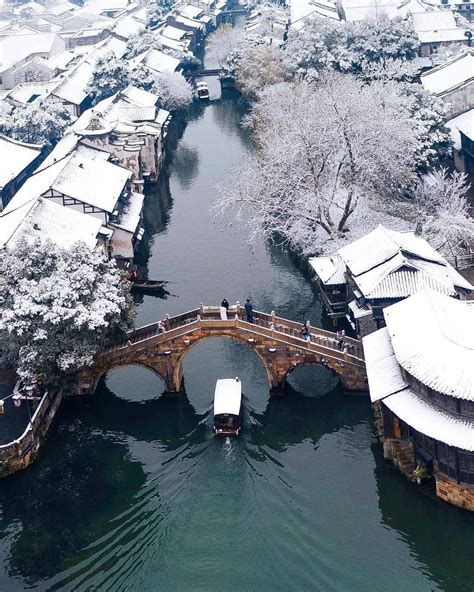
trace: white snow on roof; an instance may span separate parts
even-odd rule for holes
[[[430,291],[416,294],[384,310],[385,320],[397,361],[407,372],[432,389],[447,395],[463,399],[474,400],[474,307],[465,302]]]
[[[450,129],[451,137],[454,143],[454,148],[459,151],[461,148],[461,139],[460,132],[461,132],[470,139],[474,141],[474,108],[448,121],[446,125]]]
[[[180,13],[181,14],[189,18],[196,18],[200,17],[203,13],[203,9],[200,8],[196,6],[189,5],[185,5],[183,6],[179,6],[178,9]]]
[[[226,414],[239,415],[240,411],[242,397],[241,392],[241,382],[233,378],[231,379],[221,379],[217,380],[215,389],[214,400],[214,416],[222,414]]]
[[[339,255],[333,255],[335,256],[319,257],[313,257],[309,259],[309,263],[320,279],[325,285],[338,285],[345,284],[345,270],[346,268],[344,263]]]
[[[48,95],[58,84],[57,80],[55,81],[34,82],[28,83],[20,83],[10,91],[7,91],[6,98],[17,103],[26,104],[32,101],[32,98],[36,96]]]
[[[460,42],[464,42],[466,38],[464,33],[466,29],[462,29],[458,27],[451,29],[447,29],[439,31],[438,30],[432,31],[422,31],[418,33],[418,38],[421,43],[435,43]]]
[[[411,254],[420,258],[441,263],[445,262],[444,258],[426,241],[418,237],[412,232],[401,232],[390,230],[380,225],[377,228],[357,240],[342,248],[337,251],[353,275],[357,276],[390,259],[401,252]]]
[[[429,404],[408,388],[400,392],[386,398],[383,402],[395,415],[419,432],[453,447],[468,451],[474,451],[474,424],[451,415]]]
[[[146,91],[137,87],[131,85],[119,93],[120,97],[125,98],[129,102],[134,104],[138,106],[148,107],[155,106],[158,100],[158,95],[148,91]]]
[[[113,223],[113,225],[121,229],[134,234],[138,228],[141,218],[141,214],[143,207],[144,195],[139,193],[132,193],[128,202],[120,214],[119,222]]]
[[[178,41],[162,35],[159,35],[158,40],[163,46],[186,54],[189,43],[187,40]]]
[[[174,27],[170,25],[166,25],[161,32],[161,36],[163,36],[173,40],[180,40],[184,37],[186,36],[186,31],[181,30]]]
[[[22,143],[0,135],[0,188],[2,188],[13,179],[17,176],[38,157],[41,151],[41,146]]]
[[[363,318],[363,317],[372,315],[372,310],[366,305],[362,306],[358,304],[357,300],[353,300],[348,303],[348,307],[352,313],[355,319]]]
[[[0,70],[4,71],[18,62],[26,60],[30,55],[43,53],[50,54],[54,44],[58,37],[55,33],[39,33],[35,31],[27,34],[19,34],[11,35],[0,40]]]
[[[383,328],[363,338],[363,344],[371,401],[376,402],[394,393],[404,389],[408,386],[403,377],[393,349],[390,337],[387,328]]]
[[[344,1],[344,13],[347,21],[356,22],[368,18],[374,18],[378,15],[384,14],[392,18],[398,15],[398,11],[395,5],[388,3],[383,4],[365,3],[363,5],[353,6],[347,5]]]
[[[380,226],[369,233],[337,251],[347,266],[357,285],[366,298],[402,298],[422,290],[433,289],[448,295],[456,295],[456,288],[472,290],[473,286],[458,273],[452,267],[427,241],[418,237],[412,232],[395,232]]]
[[[421,75],[421,80],[424,87],[431,92],[438,95],[443,95],[452,91],[458,87],[474,81],[474,50],[468,50],[461,54]]]
[[[149,68],[156,71],[161,73],[166,72],[175,72],[178,68],[181,61],[167,54],[156,49],[150,49],[146,54],[142,62]]]
[[[72,71],[64,73],[64,81],[54,90],[52,94],[66,101],[75,105],[80,105],[88,95],[86,90],[94,70],[94,65],[85,61],[82,62],[71,70]]]
[[[411,16],[414,28],[417,33],[424,31],[437,31],[456,28],[456,21],[453,13],[451,10],[443,9],[441,10],[425,11],[417,13],[413,13]]]
[[[70,197],[110,213],[112,213],[127,181],[132,175],[131,171],[105,161],[83,157],[79,154],[73,154],[59,175],[52,184],[53,189]]]
[[[201,22],[181,15],[177,15],[173,17],[175,21],[179,23],[190,27],[197,30],[203,30],[205,25]]]
[[[126,17],[119,20],[116,24],[114,28],[114,32],[121,37],[128,39],[133,35],[139,34],[143,32],[145,28],[144,24],[138,21],[131,15]]]
[[[60,205],[43,198],[39,198],[32,203],[28,203],[13,213],[0,218],[0,247],[13,248],[20,238],[31,242],[37,238],[44,240],[48,239],[63,247],[68,248],[78,241],[84,242],[89,248],[94,249],[97,245],[97,236],[101,226],[101,220],[94,217]],[[8,220],[11,215],[12,220]]]

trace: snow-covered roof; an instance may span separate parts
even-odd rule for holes
[[[4,216],[0,216],[0,248],[6,247],[13,248],[19,239],[25,239],[30,242],[37,238],[48,239],[61,246],[68,248],[78,241],[84,242],[89,248],[94,249],[97,245],[97,237],[102,223],[100,219],[94,217],[60,205],[44,198],[39,198],[33,202],[29,202],[13,212]]]
[[[170,25],[166,25],[162,30],[161,32],[161,36],[167,37],[167,38],[178,41],[182,39],[187,35],[186,31],[176,28]]]
[[[125,54],[127,50],[127,43],[124,41],[113,36],[111,36],[99,43],[94,46],[95,49],[94,54],[94,59],[97,59],[111,52],[118,58],[122,58]]]
[[[340,256],[338,254],[333,256],[329,256],[313,257],[309,259],[309,263],[320,279],[325,285],[338,285],[345,284],[345,265]]]
[[[348,268],[358,287],[364,296],[371,299],[402,298],[423,290],[432,289],[447,295],[456,295],[457,289],[474,290],[473,286],[464,278],[426,241],[418,237],[412,232],[401,232],[389,230],[382,226],[378,227],[363,237],[338,250],[338,252],[343,262]]]
[[[181,15],[177,15],[173,17],[175,21],[181,24],[200,31],[204,29],[204,24],[201,22]]]
[[[58,84],[57,80],[55,81],[33,82],[27,82],[19,84],[11,90],[7,92],[4,98],[12,101],[16,103],[25,104],[31,102],[33,98],[49,94]]]
[[[419,432],[453,447],[468,451],[474,451],[474,423],[463,420],[439,409],[420,398],[415,392],[408,388],[383,400],[383,402],[395,415]]]
[[[57,34],[48,32],[44,33],[33,32],[29,31],[26,35],[17,33],[0,39],[0,71],[4,71],[19,62],[27,59],[30,55],[37,54],[51,54],[55,43],[59,39]]]
[[[52,94],[74,105],[80,105],[87,97],[87,90],[88,84],[93,74],[94,69],[94,65],[86,61],[82,61],[70,71],[65,73],[63,82],[58,85]]]
[[[131,171],[108,162],[97,159],[91,159],[78,154],[73,154],[59,175],[52,184],[52,189],[77,200],[105,211],[111,213],[115,210],[117,202],[124,188],[127,181],[132,175]]]
[[[142,62],[149,68],[160,73],[167,72],[175,72],[179,68],[180,60],[169,55],[163,52],[156,49],[151,49],[145,53]]]
[[[348,5],[344,2],[343,4],[345,17],[347,21],[355,22],[370,18],[374,18],[378,15],[384,14],[392,18],[398,15],[398,10],[396,6],[388,2],[383,4],[375,4],[374,2],[366,1],[361,5]]]
[[[0,188],[2,188],[15,178],[38,157],[41,151],[42,147],[37,145],[23,143],[4,136],[0,135]]]
[[[189,43],[187,40],[178,41],[170,38],[163,35],[159,35],[158,40],[163,46],[186,54]]]
[[[408,386],[404,379],[393,349],[388,329],[384,328],[363,338],[364,353],[368,378],[370,395],[372,402],[382,400],[385,405],[398,417],[419,432],[446,444],[470,451],[474,451],[474,423],[461,419],[441,410],[420,397]]]
[[[58,16],[63,15],[66,13],[74,11],[78,8],[77,5],[66,1],[67,2],[61,2],[54,5],[47,5],[47,12],[53,15]]]
[[[139,193],[132,193],[126,205],[121,212],[118,222],[113,223],[114,226],[131,233],[135,233],[140,223],[142,208],[143,210],[144,195]]]
[[[214,416],[222,414],[226,414],[239,415],[240,411],[242,398],[241,389],[241,382],[234,378],[230,379],[221,379],[217,380],[215,389],[214,400]]]
[[[132,35],[136,35],[141,33],[144,31],[145,27],[143,23],[137,20],[131,15],[119,19],[114,27],[115,34],[128,40]]]
[[[461,148],[461,139],[460,132],[461,132],[470,139],[474,141],[474,108],[448,121],[446,125],[450,129],[451,137],[454,143],[454,148],[459,151]]]
[[[353,275],[357,276],[390,259],[401,252],[408,253],[429,261],[444,263],[444,258],[426,241],[417,236],[412,232],[401,232],[390,230],[381,225],[359,239],[339,249],[338,253]]]
[[[190,5],[182,5],[177,7],[181,15],[191,18],[195,19],[199,17],[203,14],[203,9],[196,6]]]
[[[451,10],[441,9],[440,10],[426,11],[412,13],[411,16],[414,28],[417,33],[421,31],[432,31],[450,29],[457,27],[454,14]]]
[[[118,132],[131,133],[137,131],[137,127],[134,123],[144,122],[157,123],[157,110],[156,105],[158,98],[157,94],[130,86],[100,102],[94,107],[84,112],[74,124],[72,128],[77,135],[102,135],[114,130]],[[159,129],[154,132],[159,132]]]
[[[426,89],[435,94],[442,96],[458,88],[470,83],[474,82],[474,50],[470,49],[461,54],[421,75],[421,82]]]
[[[432,389],[441,393],[462,399],[474,400],[474,325],[474,307],[467,302],[447,297],[433,291],[426,291],[414,295],[384,310],[385,320],[397,361],[407,372]]]
[[[348,307],[352,313],[353,317],[357,319],[367,316],[372,316],[372,310],[369,306],[365,305],[359,305],[356,300],[353,300],[348,303]]]
[[[403,377],[393,349],[388,329],[385,327],[368,335],[363,338],[364,357],[366,362],[366,369],[368,378],[371,401],[375,402],[404,389],[409,386]]]

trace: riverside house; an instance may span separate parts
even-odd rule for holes
[[[86,111],[73,126],[73,131],[84,143],[110,153],[113,162],[130,170],[134,191],[143,192],[143,184],[156,182],[164,156],[164,141],[170,113],[157,107],[158,95],[131,86],[100,102],[93,108]]]
[[[5,211],[7,212],[41,196],[64,207],[70,208],[101,220],[101,233],[106,236],[110,246],[109,252],[117,258],[132,261],[135,248],[143,236],[141,225],[141,218],[144,195],[132,191],[131,180],[132,172],[110,162],[110,153],[79,144],[79,139],[73,134],[67,134],[18,192]]]
[[[463,302],[438,292],[423,291],[385,309],[385,327],[363,338],[363,342],[371,400],[378,416],[377,427],[386,458],[392,460],[401,471],[413,481],[434,476],[437,496],[454,505],[474,511],[474,331],[474,302]]]
[[[332,320],[346,316],[361,337],[385,326],[384,311],[386,307],[422,290],[430,289],[461,300],[467,298],[474,289],[472,285],[465,279],[425,240],[410,232],[392,231],[380,225],[376,229],[359,239],[342,248],[332,257],[312,257],[309,262],[315,272],[323,304]]]

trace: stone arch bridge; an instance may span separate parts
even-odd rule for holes
[[[213,337],[228,337],[242,342],[256,352],[265,367],[268,379],[269,389],[274,391],[282,386],[288,374],[300,364],[317,364],[327,367],[337,374],[347,390],[367,390],[367,381],[362,346],[358,340],[346,337],[344,351],[338,349],[335,333],[310,326],[311,341],[302,340],[301,324],[270,314],[254,311],[254,323],[246,322],[244,309],[238,306],[230,307],[227,320],[222,320],[219,307],[201,305],[200,308],[166,319],[164,333],[157,334],[158,322],[128,332],[126,340],[101,353],[95,363],[79,375],[76,394],[93,394],[100,378],[114,368],[131,365],[139,365],[151,369],[163,379],[168,393],[180,392],[183,377],[182,362],[187,352],[197,343]]]

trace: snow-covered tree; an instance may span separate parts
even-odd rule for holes
[[[227,60],[232,51],[236,48],[237,44],[242,40],[243,34],[243,29],[234,27],[230,23],[226,23],[219,26],[216,31],[215,31],[208,36],[206,46],[206,59],[213,65],[222,68],[227,68]]]
[[[174,3],[173,0],[162,0],[158,1],[156,0],[148,5],[147,9],[146,18],[146,24],[147,28],[151,29],[155,27],[171,9]]]
[[[153,90],[159,96],[160,102],[163,108],[170,111],[180,110],[190,105],[193,99],[192,89],[190,85],[186,80],[182,74],[175,72],[166,72],[159,75],[156,80]]]
[[[415,189],[414,193],[415,213],[417,222],[421,225],[422,234],[439,250],[449,258],[461,252],[465,246],[474,240],[474,220],[469,214],[469,206],[467,195],[470,186],[464,173],[454,172],[450,174],[442,168],[422,177]]]
[[[89,250],[83,243],[78,243],[70,250],[63,249],[51,242],[38,240],[33,242],[19,242],[14,251],[3,252],[0,262],[0,350],[15,352],[18,375],[27,381],[41,376],[48,383],[59,383],[65,377],[91,364],[100,350],[124,334],[131,327],[133,316],[129,289],[114,261],[108,261],[98,252]]]
[[[93,103],[96,104],[102,100],[123,89],[129,84],[130,72],[126,61],[118,58],[112,51],[103,56],[97,60],[93,75],[88,86],[88,93]]]
[[[453,144],[449,130],[445,124],[448,118],[449,109],[441,99],[423,88],[420,84],[400,84],[401,93],[406,95],[410,102],[410,110],[413,123],[414,134],[418,142],[418,146],[415,155],[415,161],[418,172],[422,173],[437,165],[442,159],[448,155]]]
[[[416,147],[407,99],[401,95],[395,83],[375,83],[368,85],[352,76],[332,73],[315,85],[303,81],[270,86],[260,94],[250,116],[258,148],[256,155],[244,160],[235,170],[228,184],[219,188],[215,211],[229,217],[230,213],[248,221],[251,237],[278,238],[306,252],[321,248],[326,240],[339,238],[351,229],[351,219],[361,198],[365,203],[370,196],[394,199],[402,195],[415,178],[414,155]]]
[[[153,33],[147,32],[141,32],[143,33],[131,35],[127,43],[126,50],[125,59],[131,59],[150,49],[155,49],[162,50],[162,45]]]
[[[155,83],[155,77],[147,67],[143,64],[140,64],[133,69],[134,70],[129,71],[128,79],[128,83],[141,89],[148,91],[153,91]]]
[[[67,109],[61,104],[44,100],[35,102],[22,107],[17,107],[9,113],[5,108],[0,111],[0,133],[20,141],[37,144],[41,144],[49,148],[55,145],[63,135],[68,126],[71,124],[71,118]]]
[[[255,98],[260,91],[269,86],[288,80],[292,74],[292,69],[285,53],[281,48],[275,45],[270,45],[259,39],[250,41],[247,37],[230,55],[229,60],[236,82],[236,86],[245,97]]]
[[[416,57],[419,46],[419,41],[410,18],[397,17],[391,18],[383,12],[376,17],[354,22],[350,22],[345,25],[348,52],[354,55],[352,62],[352,71],[357,72],[359,63],[370,62],[379,62],[383,63],[388,59],[412,60]]]
[[[375,18],[370,18],[357,22],[338,22],[320,17],[313,17],[308,20],[305,27],[297,32],[291,30],[286,48],[288,55],[300,74],[312,79],[317,78],[320,72],[329,68],[342,72],[361,74],[367,78],[369,71],[368,67],[375,64],[386,68],[385,79],[393,69],[395,78],[403,62],[409,61],[416,57],[419,42],[410,20],[397,17],[391,19],[384,13]],[[398,67],[394,70],[395,63]]]

